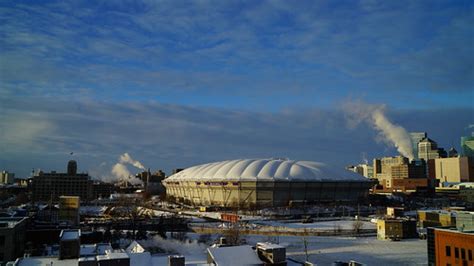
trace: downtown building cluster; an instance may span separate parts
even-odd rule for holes
[[[452,148],[447,151],[439,147],[435,141],[429,138],[425,132],[418,132],[414,133],[410,133],[414,157],[412,160],[403,156],[375,158],[372,164],[365,163],[354,166],[349,166],[346,168],[373,180],[377,181],[378,185],[374,187],[374,191],[391,193],[396,192],[434,191],[452,188],[469,188],[474,187],[474,137],[465,137],[461,138],[461,154]]]

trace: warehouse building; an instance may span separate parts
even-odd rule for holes
[[[282,206],[291,206],[297,204],[324,202],[354,202],[367,196],[369,188],[373,185],[371,181],[358,174],[342,169],[333,169],[322,163],[305,161],[295,161],[280,159],[242,159],[202,164],[185,169],[170,176],[163,181],[167,195],[170,199],[186,204],[198,206],[213,206],[235,208],[254,208]]]

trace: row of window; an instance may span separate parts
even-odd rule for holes
[[[460,254],[462,260],[466,260],[466,250],[463,248],[454,247],[454,256],[456,259],[460,258]],[[446,255],[447,257],[451,257],[452,253],[451,252],[451,246],[446,246]],[[471,261],[473,260],[472,255],[472,250],[467,250],[467,258],[470,262]]]

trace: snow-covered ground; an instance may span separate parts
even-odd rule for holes
[[[370,265],[427,265],[427,248],[425,240],[411,239],[395,242],[378,240],[374,237],[363,237],[359,238],[353,237],[307,237],[309,260],[310,261],[319,265],[329,265],[335,261],[348,261],[353,260]],[[293,258],[300,260],[304,260],[306,256],[304,250],[304,241],[302,237],[292,236],[283,236],[270,238],[258,236],[247,236],[246,239],[249,244],[256,244],[256,242],[269,240],[273,242],[277,242],[287,247],[287,256]]]
[[[319,221],[311,223],[292,222],[272,221],[262,221],[255,224],[268,225],[278,227],[283,227],[300,229],[305,228],[317,229],[330,230],[340,229],[345,230],[349,230],[353,229],[354,220],[335,220],[333,221]],[[376,229],[376,224],[369,222],[365,221],[361,221],[362,225],[361,229]]]
[[[378,240],[374,237],[326,237],[312,236],[304,238],[299,236],[259,236],[253,235],[244,237],[248,245],[254,245],[258,242],[270,242],[277,243],[286,247],[287,256],[300,261],[304,261],[306,257],[304,249],[304,239],[306,239],[308,246],[309,261],[321,265],[330,265],[336,261],[347,261],[354,260],[369,265],[427,265],[427,251],[426,240],[410,239],[395,242],[389,241]],[[188,250],[186,257],[186,261],[205,261],[205,245],[194,242],[200,235],[188,232],[187,237],[194,240],[192,244],[188,243],[180,243],[175,241],[173,249],[179,253],[183,249]],[[211,239],[216,239],[218,235],[213,235]]]

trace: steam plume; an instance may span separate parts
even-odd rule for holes
[[[130,171],[128,169],[125,165],[120,163],[116,163],[112,168],[112,174],[118,178],[119,180],[123,180],[129,178],[131,175]]]
[[[207,247],[206,245],[199,243],[195,240],[179,241],[175,239],[164,239],[159,236],[155,236],[151,239],[139,241],[145,248],[154,247],[159,247],[168,252],[181,254],[188,255],[200,253],[204,253]]]
[[[412,160],[414,158],[410,136],[404,128],[391,122],[384,114],[385,106],[383,105],[372,105],[359,102],[352,102],[344,105],[343,109],[345,110],[350,126],[354,127],[361,122],[365,122],[372,126],[379,134],[380,139],[386,143],[395,146],[400,154]]]
[[[113,166],[111,171],[113,176],[118,180],[126,181],[134,185],[143,184],[143,182],[142,181],[131,174],[126,165],[127,164],[129,164],[139,169],[145,170],[144,169],[146,168],[138,161],[133,159],[128,153],[123,153],[119,158],[119,162],[117,163]]]
[[[138,161],[133,159],[128,153],[125,153],[121,155],[119,159],[120,163],[124,164],[127,163],[133,165],[135,167],[140,169],[145,170],[145,168],[142,163],[141,163]]]

